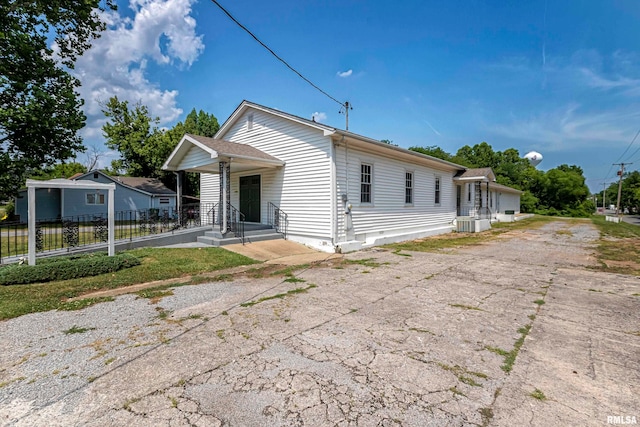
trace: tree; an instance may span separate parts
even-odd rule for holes
[[[88,148],[85,153],[85,161],[84,165],[88,172],[89,171],[94,170],[98,168],[99,161],[105,154],[104,152],[94,145]]]
[[[71,162],[69,163],[59,163],[55,165],[39,171],[33,174],[30,178],[41,180],[46,180],[60,178],[69,178],[74,175],[78,173],[87,173],[87,168],[83,165],[77,162]]]
[[[630,213],[640,212],[640,172],[634,171],[626,174],[622,182],[622,186],[620,208],[623,213],[625,209],[628,209]],[[616,199],[610,199],[614,204]],[[617,183],[615,186],[617,192]]]
[[[162,177],[162,165],[171,152],[172,148],[168,147],[162,137],[163,135],[159,128],[159,118],[151,118],[147,107],[139,103],[130,110],[128,101],[119,101],[117,97],[112,97],[104,107],[103,112],[110,121],[104,124],[102,128],[106,141],[106,146],[111,149],[119,151],[121,155],[120,159],[112,161],[112,170],[117,171],[124,171],[129,176],[158,178]]]
[[[556,168],[550,170],[545,173],[543,178],[533,192],[540,202],[539,208],[547,213],[574,216],[587,216],[593,214],[593,209],[585,204],[589,195],[589,190],[585,183],[585,179],[582,173],[582,169],[578,166],[561,165]]]
[[[453,156],[439,147],[434,145],[435,146],[420,147],[414,146],[409,148],[409,150],[417,152],[447,161],[453,162]]]
[[[110,9],[116,9],[112,0],[86,0],[78,2],[71,2],[60,0],[27,0],[23,1],[4,1],[0,6],[0,119],[0,199],[15,195],[29,172],[70,158],[83,149],[81,138],[76,133],[83,127],[86,119],[81,110],[83,102],[75,90],[81,83],[67,71],[72,68],[77,57],[89,47],[92,39],[96,38],[105,26],[96,13],[101,4]]]
[[[187,116],[184,123],[180,122],[176,124],[173,128],[166,131],[164,135],[168,140],[168,145],[175,148],[186,132],[187,133],[209,137],[213,137],[217,132],[219,128],[219,124],[216,117],[212,114],[207,113],[202,110],[198,112],[194,108]],[[184,195],[199,195],[200,173],[186,173],[186,180],[183,191]],[[170,176],[166,176],[165,181],[170,186],[175,186],[175,177],[172,173]]]
[[[117,97],[112,97],[104,107],[103,111],[109,122],[102,127],[108,148],[119,151],[122,157],[112,162],[110,173],[124,173],[131,176],[159,178],[166,185],[170,188],[176,188],[175,175],[171,172],[163,171],[161,167],[182,138],[185,133],[189,133],[211,137],[216,133],[219,128],[218,121],[214,115],[193,109],[187,116],[184,123],[180,122],[170,129],[165,131],[159,129],[159,119],[150,117],[147,107],[139,103],[131,109],[127,101],[119,101]],[[199,190],[199,174],[188,174],[183,194],[197,195]]]
[[[422,147],[411,147],[410,150],[429,155],[471,168],[491,167],[494,172],[498,183],[525,191],[521,197],[521,211],[526,212],[531,212],[577,216],[586,216],[591,215],[594,209],[593,203],[588,201],[589,190],[585,183],[582,167],[574,165],[561,165],[546,172],[541,171],[530,165],[529,161],[519,156],[519,151],[511,147],[502,152],[496,151],[486,141],[472,146],[466,145],[462,147],[453,156],[436,146]],[[629,185],[629,204],[633,199],[633,193],[631,189],[636,187]],[[638,174],[638,188],[640,188],[640,174]]]

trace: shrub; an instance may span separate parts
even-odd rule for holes
[[[13,202],[12,201],[5,205],[4,210],[5,214],[4,215],[0,215],[0,220],[9,220],[9,221],[14,219],[15,211],[15,206]]]
[[[113,272],[140,264],[140,260],[131,254],[123,253],[110,257],[99,254],[60,258],[52,258],[44,260],[39,264],[33,266],[16,264],[0,268],[0,285],[8,285],[37,283],[93,276]]]

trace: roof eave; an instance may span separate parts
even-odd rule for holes
[[[240,104],[222,125],[213,137],[215,139],[224,139],[222,136],[226,134],[230,127],[233,126],[246,110],[251,109],[262,111],[266,113],[278,116],[298,123],[310,127],[315,128],[324,132],[334,130],[334,128],[293,115],[255,103],[245,100],[243,100]]]
[[[434,163],[452,170],[463,170],[468,169],[464,166],[460,165],[428,155],[389,144],[367,137],[350,132],[336,129],[328,135],[334,137],[338,135],[368,143],[373,144],[378,147],[385,150],[395,151],[403,154],[412,156],[422,160],[426,160],[432,163]]]

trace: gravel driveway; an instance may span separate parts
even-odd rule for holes
[[[591,254],[598,234],[591,224],[558,220],[537,230],[508,232],[488,244],[438,254],[373,250],[347,255],[348,265],[330,264],[297,272],[296,279],[246,279],[175,288],[172,294],[155,300],[128,295],[75,312],[52,312],[29,315],[0,323],[0,425],[18,426],[322,426],[603,425],[640,419],[640,280],[636,277],[601,273],[588,269],[596,263]]]

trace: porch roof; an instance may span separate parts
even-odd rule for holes
[[[464,182],[472,181],[493,182],[497,179],[491,168],[487,167],[488,168],[475,168],[467,169],[458,173],[453,179],[456,181],[466,181]]]
[[[219,173],[218,165],[220,161],[230,162],[232,172],[237,172],[259,168],[270,168],[284,166],[284,162],[256,148],[246,144],[241,144],[218,139],[189,134],[185,134],[162,167],[162,170],[196,172]]]

